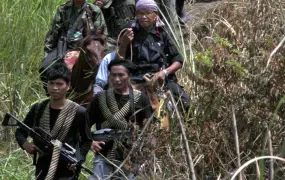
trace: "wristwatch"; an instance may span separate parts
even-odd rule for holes
[[[166,77],[168,77],[168,75],[169,75],[167,70],[165,69],[162,71],[164,72]]]

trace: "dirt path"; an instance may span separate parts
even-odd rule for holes
[[[188,13],[189,13],[191,18],[187,25],[192,26],[200,22],[203,18],[206,13],[207,12],[213,9],[219,5],[219,4],[223,2],[219,0],[214,0],[216,1],[206,2],[200,2],[192,4],[188,3],[187,5],[186,3],[186,9]]]

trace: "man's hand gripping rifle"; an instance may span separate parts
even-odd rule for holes
[[[18,126],[22,128],[29,133],[29,136],[31,136],[36,144],[36,151],[41,154],[45,154],[52,153],[53,147],[54,147],[53,140],[54,140],[51,135],[42,129],[38,127],[32,128],[23,123],[10,113],[6,113],[5,117],[2,123],[3,126]],[[60,154],[62,158],[70,164],[76,164],[76,172],[80,172],[81,169],[83,169],[87,172],[92,175],[94,175],[94,173],[89,169],[83,166],[80,161],[78,161],[75,157],[76,150],[72,147],[66,143],[64,143],[61,149]],[[13,119],[15,123],[10,123],[10,118],[12,118]],[[36,161],[36,154],[34,154],[34,164]]]

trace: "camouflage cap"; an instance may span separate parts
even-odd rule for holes
[[[109,8],[113,1],[114,0],[100,0],[103,4],[102,8],[105,9]]]

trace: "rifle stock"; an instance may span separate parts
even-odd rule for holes
[[[36,143],[39,149],[37,151],[41,153],[51,153],[53,149],[54,146],[51,140],[53,140],[52,136],[48,133],[42,129],[38,127],[34,129],[29,127],[14,116],[11,113],[7,112],[2,123],[3,126],[19,126],[26,130],[30,135]],[[82,169],[83,169],[91,175],[95,175],[94,174],[91,170],[86,167],[83,166],[74,156],[76,151],[73,147],[66,143],[64,143],[62,148],[60,152],[60,155],[70,164],[76,164],[77,170],[78,173]],[[9,121],[10,117],[16,121],[16,124],[10,124]],[[34,156],[34,161],[36,157],[37,156]]]

